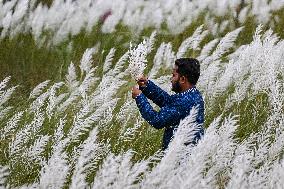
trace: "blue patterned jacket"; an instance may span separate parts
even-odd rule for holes
[[[173,136],[175,130],[179,124],[181,120],[190,114],[190,110],[194,107],[198,107],[198,113],[196,119],[197,123],[202,125],[204,121],[204,102],[202,97],[199,91],[194,87],[184,92],[170,95],[152,82],[149,79],[145,87],[138,88],[143,92],[135,98],[136,103],[143,118],[151,125],[156,129],[160,129],[165,128],[163,139],[162,149],[166,150]],[[196,144],[197,140],[199,140],[204,133],[203,126],[196,134],[194,142],[193,140],[191,144]],[[148,101],[147,98],[151,100],[161,108],[159,112],[155,111]]]

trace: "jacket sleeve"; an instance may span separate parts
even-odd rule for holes
[[[170,126],[176,125],[179,123],[181,115],[180,114],[176,107],[162,107],[159,112],[155,111],[148,101],[144,94],[140,94],[135,98],[136,102],[136,103],[143,118],[151,125],[155,128],[157,129],[161,129],[165,127]]]
[[[170,96],[167,92],[163,90],[152,82],[153,81],[148,80],[146,87],[139,87],[139,88],[145,96],[151,100],[161,108],[162,107],[169,101],[170,97]]]

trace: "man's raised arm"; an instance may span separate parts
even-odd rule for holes
[[[148,101],[144,94],[140,94],[135,97],[136,103],[143,118],[152,126],[157,129],[161,129],[165,127],[179,124],[180,118],[181,120],[181,115],[179,111],[178,111],[176,107],[163,107],[159,112],[155,111]]]
[[[169,101],[170,97],[170,96],[167,92],[163,90],[145,77],[144,76],[140,78],[138,82],[139,88],[145,96],[151,100],[160,107],[162,107]]]

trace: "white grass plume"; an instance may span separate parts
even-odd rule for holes
[[[260,167],[253,170],[252,171],[249,175],[248,178],[248,184],[249,188],[265,188],[265,186],[268,186],[269,181],[270,183],[269,177],[269,173],[270,173],[272,168],[271,167],[271,162],[267,161],[269,162],[266,162]]]
[[[7,166],[1,166],[0,164],[0,189],[5,189],[6,187],[4,186],[8,183],[6,183],[7,178],[9,175],[9,170]]]
[[[43,135],[45,136],[40,136],[39,138],[35,140],[34,144],[30,147],[29,147],[25,153],[25,155],[30,162],[35,163],[39,163],[41,162],[43,157],[42,158],[42,153],[43,153],[48,142],[50,138],[50,136],[48,135]]]
[[[17,112],[14,116],[13,114],[13,117],[8,120],[5,127],[1,130],[0,129],[1,135],[1,139],[5,139],[6,138],[10,136],[8,135],[12,135],[19,126],[20,125],[18,125],[21,119],[24,114],[24,111],[19,111],[21,112]]]
[[[234,157],[234,153],[237,146],[238,145],[236,139],[234,138],[236,129],[238,128],[238,124],[237,123],[238,117],[229,115],[230,116],[226,117],[221,126],[218,130],[218,138],[215,139],[219,142],[218,143],[215,152],[211,157],[211,161],[209,162],[207,166],[209,167],[206,173],[206,180],[217,185],[216,180],[221,178],[222,179],[227,177],[227,175],[231,168],[231,162]]]
[[[199,44],[204,38],[207,35],[208,31],[203,31],[203,25],[200,25],[191,36],[184,40],[180,46],[176,55],[177,58],[182,58],[185,54],[189,47],[190,48],[196,50],[198,48]]]
[[[152,50],[155,37],[156,33],[153,33],[148,40],[143,40],[143,42],[138,45],[139,46],[133,48],[131,44],[130,43],[130,48],[129,53],[130,51],[129,60],[129,66],[128,68],[130,73],[133,79],[134,78],[136,80],[143,75],[144,70],[146,67],[146,63],[148,62],[146,58],[147,54],[149,54],[151,51]]]
[[[162,64],[164,53],[166,46],[165,42],[164,44],[163,42],[158,49],[155,55],[152,69],[150,71],[148,74],[148,77],[152,79],[153,77],[154,79],[157,74]]]
[[[87,73],[84,79],[80,85],[79,84],[78,90],[79,94],[83,96],[87,93],[98,79],[99,78],[94,77],[94,73],[96,69],[96,66],[95,68],[91,68]]]
[[[232,47],[233,47],[234,43],[234,42],[238,36],[241,31],[242,31],[243,27],[241,27],[225,35],[226,36],[222,38],[220,42],[217,46],[215,51],[213,52],[212,56],[212,60],[214,61],[218,59],[224,54]]]
[[[83,74],[84,72],[89,73],[92,67],[93,67],[92,64],[92,60],[91,62],[92,56],[95,52],[96,54],[96,48],[94,47],[95,48],[90,48],[86,49],[81,59],[80,64],[81,73]]]
[[[40,129],[42,125],[45,118],[43,113],[41,112],[36,112],[33,119],[29,124],[25,125],[17,132],[12,140],[9,144],[9,154],[11,157],[14,156],[16,157],[19,156],[21,151],[25,149],[28,142],[29,141],[31,140],[31,137],[36,135]]]
[[[47,91],[41,94],[35,99],[33,101],[30,105],[29,107],[29,111],[34,112],[36,112],[40,110],[45,105],[46,101],[48,98],[50,94],[50,89],[53,87],[51,86]]]
[[[239,14],[238,16],[238,20],[241,24],[245,24],[244,23],[248,17],[249,10],[249,6],[247,6],[243,8],[242,9]]]
[[[155,31],[153,31],[150,36],[148,40],[147,41],[147,47],[146,45],[147,49],[147,53],[149,54],[153,49],[154,44],[156,39],[157,32]]]
[[[284,140],[283,135],[284,137],[284,133],[282,129],[283,128],[278,128],[276,129],[275,130],[275,139],[273,143],[271,145],[268,150],[268,155],[269,159],[276,159],[280,155],[284,145]],[[283,125],[283,120],[284,120],[282,117],[282,122],[281,120],[280,125]]]
[[[101,120],[108,119],[105,117],[112,117],[112,111],[115,107],[117,102],[117,99],[112,99],[114,100],[105,103],[95,111],[96,112],[91,113],[89,108],[85,106],[76,116],[74,119],[73,127],[72,128],[68,135],[71,140],[76,141],[77,141],[79,137],[91,128],[93,124],[94,123]],[[110,121],[109,118],[108,121]]]
[[[103,73],[106,73],[110,68],[112,64],[112,61],[114,57],[116,50],[115,48],[111,48],[108,54],[105,59],[105,61],[103,67]]]
[[[46,111],[49,116],[49,118],[51,117],[53,113],[52,112],[54,108],[55,108],[65,95],[66,94],[62,95],[62,94],[57,97],[55,94],[56,92],[56,90],[60,89],[64,84],[63,82],[59,82],[54,84],[49,88],[48,88],[46,92],[42,93],[43,87],[44,89],[49,82],[49,80],[38,85],[33,91],[30,96],[31,99],[36,98],[31,104],[29,110],[33,112],[35,112],[42,108],[45,104],[47,100],[47,102],[48,108],[47,106]]]
[[[272,169],[270,173],[269,172],[269,177],[268,188],[275,188],[279,189],[284,187],[284,183],[283,180],[284,176],[283,171],[284,165],[284,161],[283,159],[281,160],[275,161],[272,167]]]
[[[2,82],[1,80],[0,87],[0,94],[2,94],[2,90],[6,87],[8,83],[11,78],[11,76],[8,77],[6,77]]]
[[[39,84],[34,88],[30,94],[29,99],[33,99],[39,96],[42,92],[47,86],[49,84],[50,80],[47,80]]]
[[[77,87],[78,87],[79,83],[77,80],[76,70],[74,65],[71,61],[71,63],[68,68],[68,74],[66,74],[66,84],[70,92],[74,91]]]
[[[219,41],[219,39],[215,39],[211,41],[205,45],[202,49],[198,58],[197,59],[201,62],[207,57],[208,57],[212,50]]]
[[[17,2],[18,1],[14,0],[7,2],[4,3],[3,0],[1,0],[0,4],[1,10],[0,16],[1,20],[2,20],[7,13],[14,7]],[[0,26],[2,27],[2,22]]]
[[[49,91],[48,104],[47,102],[46,112],[49,119],[51,119],[52,115],[54,114],[54,110],[57,105],[58,102],[56,94],[57,90],[61,88],[64,84],[64,82],[58,82],[60,83],[56,83],[47,91]]]
[[[119,138],[119,140],[125,141],[129,141],[133,140],[133,139],[136,135],[138,129],[141,128],[142,125],[144,121],[141,117],[138,117],[136,120],[136,121],[133,127],[131,127],[127,128],[125,132],[123,132],[123,133]]]
[[[66,181],[67,176],[69,172],[69,165],[67,160],[67,156],[66,152],[63,151],[65,146],[64,143],[66,142],[62,141],[62,143],[58,145],[54,149],[53,153],[46,163],[44,160],[42,163],[42,168],[40,172],[39,188],[63,188],[64,185]]]
[[[73,102],[74,103],[79,97],[80,95],[77,91],[72,93],[71,93],[67,99],[58,106],[57,111],[58,112],[63,112],[71,106]]]
[[[98,142],[97,139],[98,129],[94,128],[90,133],[88,138],[79,146],[77,151],[78,151],[79,156],[76,161],[74,171],[72,177],[72,181],[70,187],[75,189],[78,188],[85,188],[89,185],[86,181],[86,179],[87,173],[91,171],[96,169],[98,161],[102,159],[104,154],[106,154],[107,150],[106,146]]]
[[[227,188],[248,188],[248,180],[247,175],[250,170],[251,170],[251,166],[250,166],[253,156],[253,151],[249,149],[249,144],[246,142],[242,142],[244,143],[239,144],[237,150],[236,148],[235,157],[232,161],[232,170],[230,174],[230,179],[226,187]]]
[[[2,108],[0,111],[0,120],[6,117],[9,112],[14,108],[11,107],[4,107],[6,108]]]
[[[135,116],[135,112],[137,112],[134,110],[137,110],[135,106],[135,102],[132,100],[131,99],[131,94],[132,93],[128,92],[125,99],[124,103],[120,108],[120,109],[116,115],[116,120],[120,121],[123,125],[128,121],[130,117],[134,117]]]
[[[122,72],[117,75],[113,75],[113,73],[110,73],[112,70],[108,72],[109,74],[105,74],[101,79],[101,81],[94,92],[91,96],[92,100],[92,103],[90,103],[95,105],[95,107],[96,107],[103,103],[112,99],[116,94],[118,90],[122,86],[127,82],[122,78],[125,76],[125,72]]]
[[[16,90],[17,86],[13,87],[12,87],[4,91],[0,91],[0,108],[2,108],[3,104],[7,102],[11,97],[14,91]]]
[[[81,83],[78,81],[76,79],[75,67],[72,63],[69,67],[69,72],[67,76],[68,80],[67,79],[66,83],[69,89],[70,93],[69,97],[62,103],[57,107],[57,112],[62,112],[66,110],[73,102],[79,99],[79,97],[83,97],[87,95],[87,94],[95,83],[99,78],[95,77],[95,71],[97,67],[93,68],[91,63],[90,61],[91,57],[90,50],[87,49],[84,54],[82,58],[80,67],[81,71],[81,76],[83,76],[85,72],[87,72],[86,73]]]
[[[175,57],[175,53],[172,48],[173,48],[171,43],[169,43],[171,42],[167,43],[165,48],[164,55],[164,61],[166,68],[172,68]]]
[[[59,119],[58,123],[57,123],[55,132],[53,136],[53,140],[55,144],[59,144],[62,139],[63,141],[64,135],[64,126],[65,126],[67,121],[66,120],[66,116],[63,116],[65,117]]]
[[[146,60],[147,52],[147,48],[145,47],[146,41],[144,40],[143,42],[139,44],[136,48],[132,48],[132,46],[130,43],[130,47],[129,68],[128,68],[130,73],[133,79],[134,78],[136,80],[143,75],[144,69],[146,68],[147,58]]]
[[[106,73],[108,75],[115,76],[121,73],[125,63],[126,63],[127,60],[129,56],[129,51],[128,51],[122,56],[121,56],[117,63],[115,65],[113,69]]]
[[[115,154],[110,154],[105,160],[101,167],[97,173],[91,188],[111,189],[118,188],[138,188],[138,181],[140,180],[141,176],[148,168],[148,161],[142,161],[138,162],[133,165],[131,162],[131,159],[133,155],[133,152],[129,150],[126,153],[120,154],[117,156],[113,155]]]

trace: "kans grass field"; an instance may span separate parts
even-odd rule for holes
[[[87,188],[145,189],[160,188],[190,189],[195,188],[284,188],[284,0],[278,0],[64,0],[0,0],[0,188],[72,188],[76,189]],[[164,152],[160,150],[163,130],[156,130],[143,120],[134,101],[131,97],[131,89],[135,82],[133,78],[137,72],[142,72],[162,88],[171,93],[171,72],[175,58],[192,57],[199,59],[201,66],[201,74],[197,87],[202,92],[205,102],[205,135],[198,145],[189,148],[182,145],[190,136],[194,125],[194,112],[181,122],[168,150]]]

